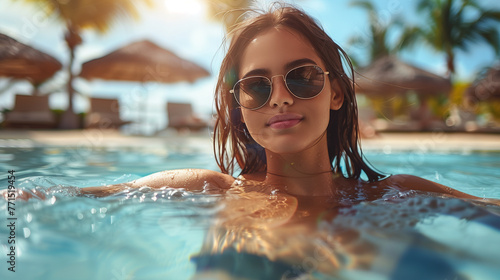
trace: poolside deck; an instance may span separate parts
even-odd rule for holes
[[[205,149],[212,149],[210,132],[204,130],[200,132],[193,133],[179,134],[174,131],[168,131],[156,136],[125,135],[117,130],[0,130],[0,147],[30,147],[57,146],[100,147],[159,147],[167,145],[193,145]],[[477,150],[500,151],[500,134],[456,133],[428,132],[426,133],[382,133],[372,138],[362,139],[362,146],[364,150],[382,150],[387,152],[396,151],[418,150],[423,152],[430,151],[472,151]]]

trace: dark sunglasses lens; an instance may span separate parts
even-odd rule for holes
[[[300,98],[310,98],[314,97],[319,94],[322,90],[324,86],[324,73],[320,67],[316,66],[305,66],[294,69],[287,74],[286,79],[286,83],[291,92],[296,96]]]
[[[250,77],[244,79],[237,82],[234,88],[236,98],[239,104],[244,107],[250,109],[257,108],[261,106],[266,103],[270,95],[271,89],[271,85],[268,79],[261,77]]]

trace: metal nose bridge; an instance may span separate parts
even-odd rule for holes
[[[276,77],[282,77],[284,83],[284,87],[288,94],[295,97],[295,96],[291,91],[288,86],[286,82],[286,77],[285,77],[288,73],[287,74],[283,74],[271,76],[269,79],[271,83],[270,91],[268,99],[268,103],[271,99],[273,94],[273,92],[275,89],[275,87],[273,85],[273,79]]]
[[[286,78],[285,77],[288,73],[287,74],[283,74],[271,76],[269,79],[271,83],[271,90],[270,95],[272,95],[273,87],[273,78],[281,76],[283,80],[285,88],[286,88],[289,93],[291,93],[290,88],[289,90],[288,86],[286,82]],[[292,94],[293,96],[293,93]]]
[[[285,80],[285,76],[288,74],[278,74],[280,75],[275,75],[271,77],[270,76],[270,80],[271,80],[276,77],[280,76],[284,78],[282,79]]]
[[[273,79],[273,78],[281,76],[283,79],[283,80],[285,83],[286,85],[286,80],[285,76],[288,74],[282,74],[278,75],[275,75],[270,77],[269,80],[270,80],[272,85]]]

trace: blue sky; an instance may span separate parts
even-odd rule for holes
[[[221,44],[224,34],[221,24],[207,17],[201,0],[153,0],[156,4],[155,9],[142,9],[142,17],[139,21],[125,20],[117,21],[106,34],[101,34],[86,30],[83,34],[84,44],[77,49],[76,58],[77,64],[103,55],[119,47],[137,40],[148,39],[174,52],[180,56],[195,62],[209,70],[213,75],[192,84],[181,83],[175,85],[143,84],[76,80],[75,87],[86,96],[111,96],[120,98],[125,117],[149,119],[152,123],[152,130],[160,129],[166,124],[164,108],[167,101],[178,101],[193,102],[195,110],[203,114],[210,114],[213,102],[213,92],[218,69],[223,51]],[[52,55],[64,63],[68,61],[68,54],[63,37],[63,28],[55,19],[46,17],[43,8],[19,3],[24,1],[0,0],[0,31],[22,42],[33,46]],[[295,0],[290,2],[300,6],[321,23],[328,34],[350,54],[363,59],[365,51],[362,47],[349,47],[348,42],[352,36],[367,34],[368,23],[365,11],[349,5],[350,0]],[[457,53],[457,73],[459,78],[469,80],[473,78],[475,73],[483,67],[491,65],[495,58],[494,52],[483,44],[475,44],[469,53]],[[403,18],[408,24],[421,24],[424,17],[413,11],[417,1],[388,0],[386,1],[373,1],[383,19],[388,21],[398,16]],[[422,44],[411,50],[401,54],[402,59],[437,74],[445,75],[445,57]],[[19,83],[14,88],[0,95],[0,109],[12,107],[14,92],[27,93],[31,91],[29,84]],[[51,106],[57,108],[66,108],[66,96],[61,93],[51,95]],[[46,85],[47,90],[64,82],[64,73],[60,72],[52,82]],[[500,0],[480,0],[484,7],[500,9]],[[88,103],[84,97],[77,97],[76,111],[85,111]],[[149,113],[145,117],[140,108],[147,108]],[[4,87],[6,80],[0,78],[0,88]]]

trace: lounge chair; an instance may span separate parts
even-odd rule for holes
[[[195,115],[193,111],[191,103],[183,103],[167,102],[168,126],[168,128],[173,128],[179,131],[184,130],[197,131],[202,129],[208,127],[208,123]]]
[[[51,129],[56,127],[57,123],[56,118],[49,106],[49,95],[15,95],[15,102],[13,110],[5,114],[4,127],[9,128],[36,129]]]
[[[90,98],[90,108],[85,118],[85,127],[88,128],[111,129],[115,129],[119,128],[124,125],[132,123],[129,121],[125,121],[120,118],[120,112],[119,103],[117,99]]]

